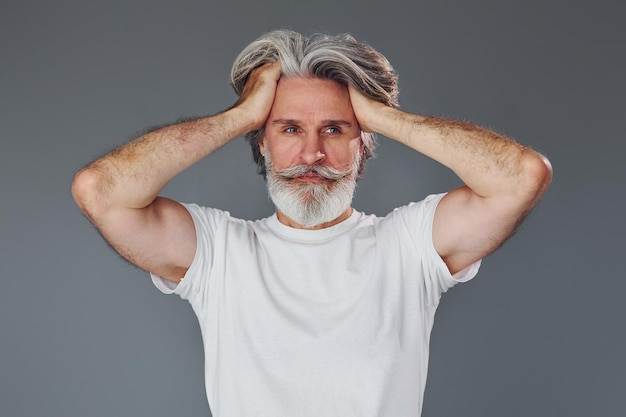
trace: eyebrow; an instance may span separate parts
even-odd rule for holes
[[[327,120],[323,120],[321,124],[325,126],[331,125],[346,126],[353,126],[349,121],[343,120],[329,119]],[[276,119],[271,122],[274,125],[300,125],[301,121],[293,119]]]

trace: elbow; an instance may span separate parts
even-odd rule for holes
[[[526,194],[530,196],[535,204],[547,190],[551,183],[553,174],[552,166],[549,160],[543,155],[537,152],[529,150],[524,157],[523,169],[525,181],[524,182],[525,186],[523,188]]]
[[[98,191],[100,187],[101,180],[98,174],[91,167],[85,167],[75,174],[71,187],[71,191],[74,201],[84,214],[92,221],[95,209],[98,205],[97,202]]]

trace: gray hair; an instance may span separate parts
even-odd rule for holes
[[[267,63],[280,61],[282,75],[288,76],[311,77],[332,80],[343,84],[352,86],[368,97],[392,107],[398,106],[398,77],[387,59],[369,45],[358,41],[348,34],[333,35],[315,34],[308,36],[289,30],[277,30],[265,34],[247,46],[236,59],[231,70],[231,84],[239,97],[250,74],[254,69]],[[258,145],[264,133],[264,128],[246,133],[246,138],[251,146],[254,160],[257,164],[258,173],[266,177],[265,162]],[[365,162],[374,155],[375,141],[373,133],[362,132],[361,137],[364,147],[364,152],[358,172],[359,178],[364,170]]]

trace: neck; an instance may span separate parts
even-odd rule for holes
[[[277,217],[280,222],[285,225],[294,228],[298,229],[313,230],[317,230],[327,228],[335,225],[347,219],[351,216],[353,211],[352,207],[348,207],[341,215],[334,220],[310,227],[306,227],[298,223],[287,216],[279,210],[277,212]]]

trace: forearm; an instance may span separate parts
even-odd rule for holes
[[[234,138],[245,133],[250,128],[236,108],[214,116],[180,123],[150,132],[120,147],[89,165],[78,173],[73,184],[73,192],[78,203],[87,213],[116,207],[121,208],[144,208],[152,202],[169,180],[182,171]]]
[[[539,194],[549,170],[549,164],[545,158],[536,152],[494,132],[467,122],[414,115],[390,108],[377,112],[370,122],[370,126],[373,130],[402,143],[452,169],[475,194],[485,197],[519,193],[530,193]]]

